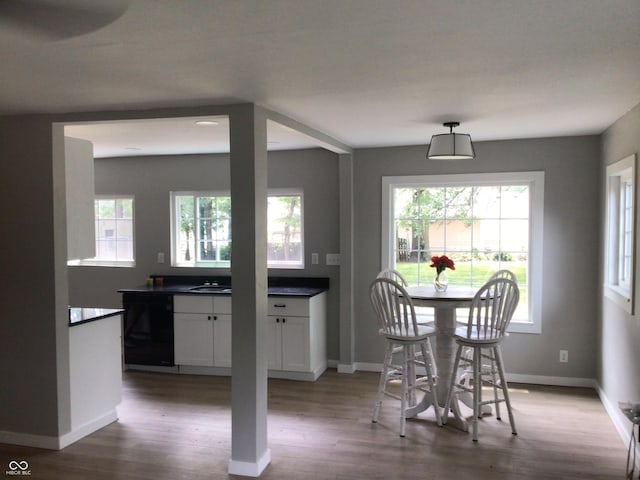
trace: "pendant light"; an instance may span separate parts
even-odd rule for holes
[[[449,127],[450,131],[448,134],[441,134],[432,136],[427,155],[427,159],[436,160],[446,160],[473,159],[475,156],[473,145],[469,134],[457,134],[453,132],[453,128],[459,126],[460,122],[445,122],[442,126]]]

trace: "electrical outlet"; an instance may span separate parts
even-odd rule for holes
[[[338,253],[330,253],[326,254],[326,265],[340,265],[340,254]]]
[[[560,362],[563,363],[568,363],[568,350],[560,350],[559,359]]]

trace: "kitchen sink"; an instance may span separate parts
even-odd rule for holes
[[[191,291],[207,293],[231,293],[232,291],[231,287],[226,286],[212,285],[203,285],[199,286],[193,287],[189,289]]]

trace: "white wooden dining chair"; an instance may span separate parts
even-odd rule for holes
[[[434,316],[433,309],[428,307],[413,307],[415,308],[417,320],[419,324],[434,326]],[[386,268],[379,272],[377,276],[379,278],[389,278],[398,282],[401,286],[406,287],[408,286],[408,282],[404,276],[398,271],[392,268]]]
[[[488,281],[499,278],[506,278],[512,281],[517,283],[516,276],[511,270],[505,269],[500,269],[492,274],[488,280]]]
[[[498,398],[498,392],[500,380],[498,378],[496,365],[489,352],[483,352],[482,379],[489,378],[489,382],[493,387],[495,401],[496,418],[501,419]],[[471,368],[465,368],[465,365],[471,365],[473,356],[473,348],[467,348],[463,350],[461,363],[463,366],[459,372],[459,376],[458,383],[470,385],[472,380],[473,372]],[[487,281],[489,281],[500,278],[505,278],[517,283],[516,276],[511,270],[505,269],[500,269],[492,274]],[[491,409],[487,407],[482,411],[490,413]]]
[[[455,337],[457,348],[453,371],[450,382],[449,393],[445,407],[444,424],[454,395],[471,393],[473,401],[472,437],[474,441],[478,441],[478,418],[482,415],[481,410],[483,405],[496,404],[496,417],[500,419],[498,405],[503,401],[507,407],[512,433],[517,435],[505,374],[500,346],[519,300],[519,290],[517,284],[507,278],[497,278],[487,282],[475,295],[470,308],[468,325],[456,329]],[[494,385],[494,398],[490,400],[482,400],[483,377],[488,375],[482,364],[487,360],[495,366],[500,382],[493,381],[495,375],[493,371],[488,372]],[[459,381],[457,373],[462,362],[469,362],[462,356],[465,349],[471,349],[473,353],[470,365],[472,376],[471,384]],[[502,391],[502,399],[497,394],[498,390]]]
[[[394,280],[404,287],[408,286],[408,283],[402,274],[398,271],[392,268],[386,268],[379,272],[377,276],[379,278],[388,278]]]
[[[406,427],[406,410],[416,404],[416,391],[431,392],[437,425],[442,426],[441,412],[437,402],[438,398],[433,355],[429,338],[435,334],[435,330],[429,326],[418,324],[413,304],[410,297],[402,285],[389,278],[377,277],[370,286],[370,300],[378,320],[379,334],[385,338],[386,346],[382,370],[377,391],[372,422],[377,423],[382,402],[385,396],[400,400],[400,436],[404,438]],[[400,381],[401,387],[399,395],[388,388],[390,383]],[[394,361],[394,355],[401,357],[398,361]]]

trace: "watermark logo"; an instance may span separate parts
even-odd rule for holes
[[[25,460],[11,460],[8,464],[8,470],[4,473],[8,476],[31,476],[31,471],[29,467],[29,463]]]

